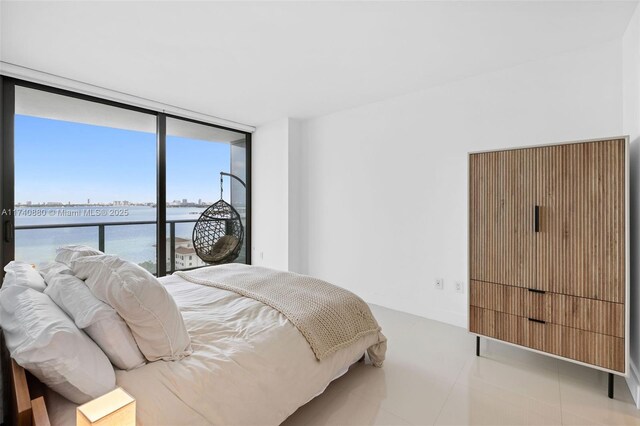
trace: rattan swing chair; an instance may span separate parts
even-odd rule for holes
[[[194,227],[192,238],[194,248],[198,257],[208,264],[219,265],[233,262],[239,255],[243,245],[244,235],[244,228],[239,213],[232,205],[223,200],[223,176],[228,176],[237,180],[246,188],[246,183],[236,176],[229,173],[220,172],[220,200],[210,206],[202,213]]]

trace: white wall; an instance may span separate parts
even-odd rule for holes
[[[640,185],[640,89],[640,8],[637,8],[623,37],[623,131],[630,136],[631,145],[630,167],[631,241],[631,317],[630,362],[631,370],[627,381],[634,398],[640,409],[640,377],[638,368],[640,367],[640,289],[638,289],[638,283],[640,279],[640,263],[638,259],[640,236],[640,198],[638,192]]]
[[[300,212],[300,235],[290,239],[289,251],[297,252],[307,262],[300,271],[323,278],[356,292],[369,302],[466,327],[467,313],[467,153],[471,151],[622,135],[622,40],[589,48],[392,99],[309,120],[303,123],[296,159],[288,160],[299,165],[298,174],[289,178],[299,180],[302,190],[288,210]],[[434,290],[435,278],[445,278],[445,290]],[[456,280],[463,281],[465,294],[455,293],[453,287]],[[258,177],[254,181],[258,193]]]
[[[298,250],[302,241],[306,241],[306,228],[302,212],[300,206],[305,195],[304,191],[306,179],[306,174],[299,159],[303,154],[303,144],[301,123],[297,120],[289,119],[289,159],[288,163],[289,169],[289,226],[288,230],[289,234],[289,251],[288,255],[289,265],[289,270],[296,272],[304,272],[307,268],[307,260],[302,251]]]
[[[306,261],[299,251],[291,250],[290,247],[297,247],[301,238],[305,235],[299,207],[303,189],[304,174],[298,159],[301,155],[300,122],[289,118],[284,118],[258,127],[252,138],[252,264],[283,270],[302,271],[306,266]]]
[[[288,270],[289,243],[288,238],[289,204],[289,120],[285,118],[259,127],[252,137],[252,264],[270,267],[283,270]]]

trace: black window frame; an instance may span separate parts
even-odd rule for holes
[[[251,264],[251,224],[252,220],[251,197],[252,181],[251,177],[252,145],[252,133],[191,118],[131,105],[124,103],[16,78],[0,75],[0,207],[3,213],[0,222],[0,258],[3,266],[15,259],[15,243],[14,232],[15,220],[13,214],[15,203],[14,134],[15,102],[15,90],[16,86],[27,88],[147,114],[155,116],[157,125],[156,132],[156,200],[157,204],[156,231],[156,275],[160,277],[172,272],[167,270],[166,247],[167,236],[166,201],[166,119],[171,118],[243,134],[246,141],[246,200],[247,212],[245,228],[246,240],[246,264]]]

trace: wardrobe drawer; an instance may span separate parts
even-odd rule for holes
[[[521,288],[479,281],[471,281],[470,292],[470,304],[474,306],[519,316],[524,316],[523,295]]]
[[[555,324],[536,321],[526,318],[472,306],[470,310],[470,331],[479,334],[571,359],[613,370],[623,372],[625,363],[624,356],[624,339],[617,337],[563,326]]]
[[[528,318],[539,320],[547,322],[551,322],[552,318],[552,294],[544,292],[540,292],[527,289],[522,289],[524,306],[524,316]]]
[[[524,346],[526,346],[525,341],[525,326],[528,321],[526,318],[492,310],[471,306],[470,309],[470,331],[479,334]]]
[[[625,337],[625,308],[623,304],[559,294],[552,294],[552,318],[550,322],[556,324],[607,335],[623,338]]]
[[[625,372],[625,342],[623,338],[552,324],[549,324],[554,343],[553,350],[549,352],[586,363],[621,372]]]
[[[517,287],[471,280],[470,293],[470,305],[479,307],[509,314],[593,332],[623,338],[625,332],[624,328],[625,310],[624,304],[617,303],[548,292],[543,292]]]
[[[603,334],[563,326],[555,324],[531,322],[525,326],[525,342],[524,346],[589,364],[617,371],[623,372],[625,363],[624,356],[625,350],[624,339]]]
[[[547,322],[551,322],[552,318],[552,311],[551,296],[549,293],[533,291],[524,288],[478,281],[471,281],[470,292],[470,305],[505,313],[522,317],[531,318]]]

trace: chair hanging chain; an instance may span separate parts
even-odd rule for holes
[[[223,175],[221,172],[220,177],[220,199],[223,199]]]

